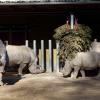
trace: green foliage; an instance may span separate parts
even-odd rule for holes
[[[59,52],[60,58],[64,59],[66,58],[70,60],[72,60],[75,56],[77,52],[85,51],[89,50],[89,49],[91,42],[91,36],[92,30],[87,26],[79,24],[77,24],[76,28],[73,29],[73,30],[69,28],[69,26],[65,24],[59,27],[54,30],[55,32],[54,36],[53,34],[54,39],[58,41],[60,44],[60,50]]]

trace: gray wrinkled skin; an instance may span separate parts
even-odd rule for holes
[[[41,68],[41,66],[37,65],[37,60],[38,60],[36,56],[30,48],[25,46],[21,46],[7,45],[6,48],[1,40],[0,41],[0,85],[1,85],[3,84],[2,79],[2,74],[4,71],[5,66],[8,67],[6,66],[11,66],[13,67],[17,65],[19,65],[18,72],[19,75],[22,75],[22,72],[25,67],[28,66],[30,73],[34,74],[37,73],[42,73],[43,71]]]
[[[90,70],[96,68],[96,67],[100,67],[100,53],[99,52],[91,51],[89,52],[81,52],[77,53],[76,57],[74,59],[70,61],[66,60],[65,65],[62,71],[63,75],[66,76],[70,74],[71,73],[71,79],[72,78],[76,78],[78,74],[79,70],[82,76],[82,77],[86,77],[85,76],[84,68],[86,70]],[[71,72],[72,70],[73,67],[74,71],[72,72]]]
[[[30,72],[33,73],[37,73],[38,70],[40,70],[41,73],[41,70],[40,69],[42,69],[37,66],[39,65],[36,65],[37,61],[37,57],[36,56],[30,48],[25,46],[20,46],[8,45],[6,46],[7,54],[7,62],[6,66],[12,66],[19,65],[18,74],[21,75],[22,75],[22,72],[24,68],[28,65],[29,69]]]
[[[0,85],[3,85],[2,78],[2,76],[4,72],[4,68],[6,64],[6,49],[2,41],[0,39]]]

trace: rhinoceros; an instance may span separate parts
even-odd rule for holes
[[[40,66],[36,64],[38,59],[37,58],[35,54],[33,53],[32,49],[26,46],[22,46],[8,45],[5,47],[2,41],[0,39],[0,76],[1,86],[2,84],[2,74],[5,70],[4,69],[6,65],[6,67],[10,66],[14,66],[19,65],[18,72],[19,75],[22,75],[22,72],[25,67],[28,66],[30,73],[34,74],[35,73],[41,73],[45,70],[41,69],[41,68]]]
[[[92,42],[91,46],[90,51],[100,52],[100,42],[97,42],[95,39],[94,42]]]
[[[65,76],[69,76],[67,75],[71,74],[71,78],[76,78],[77,77],[79,70],[83,78],[84,76],[85,78],[85,71],[83,70],[91,70],[97,68],[95,67],[100,67],[100,53],[98,52],[93,51],[89,51],[87,52],[78,52],[73,60],[71,60],[71,61],[67,59],[65,62],[65,64],[62,71],[64,77]],[[72,73],[72,69],[74,69],[73,71]]]

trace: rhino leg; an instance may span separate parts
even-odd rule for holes
[[[23,69],[27,66],[25,65],[27,64],[21,63],[18,69],[18,75],[22,75],[20,76],[24,75],[22,73]]]
[[[1,66],[0,67],[0,86],[3,86],[4,84],[2,80],[3,78],[3,73],[5,72],[4,69],[5,65]],[[5,64],[5,63],[4,62],[4,64]]]
[[[4,73],[0,72],[0,86],[3,86],[2,78],[3,74]]]
[[[81,69],[80,72],[82,76],[82,78],[85,78],[85,71]]]
[[[76,67],[75,67],[73,72],[71,74],[71,78],[76,79],[80,68]]]
[[[71,78],[75,77],[73,76],[73,72],[71,72]]]

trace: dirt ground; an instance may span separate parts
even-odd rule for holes
[[[69,78],[63,78],[61,73],[44,73],[42,74],[33,75],[29,74],[24,75],[22,79],[14,75],[5,76],[4,78],[4,82],[8,83],[8,85],[2,86],[0,88],[0,100],[100,100],[100,78],[87,77],[83,79],[81,78],[79,78],[75,80],[73,80]]]

